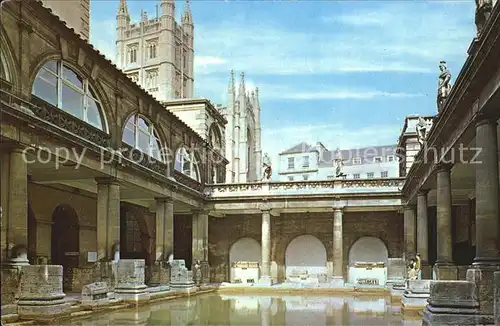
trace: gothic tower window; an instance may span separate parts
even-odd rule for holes
[[[129,46],[128,51],[129,63],[136,63],[137,61],[137,48],[138,48],[137,44],[133,44],[135,45]]]
[[[146,88],[149,90],[154,91],[158,90],[156,88],[158,87],[157,83],[158,71],[157,69],[146,70]]]
[[[199,182],[201,181],[199,169],[197,161],[193,152],[189,152],[183,146],[177,151],[176,156],[175,164],[174,169],[186,175]]]
[[[144,116],[137,114],[129,118],[125,126],[122,140],[127,144],[154,158],[163,162],[164,158],[162,154],[162,148],[160,139],[152,123],[147,120]]]
[[[157,48],[156,42],[152,41],[154,42],[149,42],[147,48],[148,46],[149,59],[153,59],[156,58],[156,46]]]
[[[104,130],[101,113],[101,105],[95,93],[89,84],[88,79],[82,77],[75,72],[61,61],[49,61],[38,72],[33,84],[32,93],[35,96],[88,123],[99,129]]]

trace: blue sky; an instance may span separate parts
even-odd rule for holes
[[[191,2],[195,31],[195,96],[209,98],[216,103],[225,103],[229,71],[233,68],[237,77],[244,70],[246,86],[258,86],[262,109],[263,149],[274,157],[277,153],[302,141],[313,143],[321,141],[330,149],[396,143],[406,115],[415,113],[429,115],[436,114],[436,91],[439,60],[446,60],[455,80],[466,58],[466,51],[475,34],[474,17],[474,0],[455,1],[369,1],[221,1],[196,0]],[[115,55],[115,17],[119,1],[93,0],[91,4],[91,42],[113,60]],[[151,17],[155,12],[155,7],[160,1],[127,1],[132,20],[137,21],[143,8]],[[179,17],[184,9],[184,1],[176,1],[176,12]]]

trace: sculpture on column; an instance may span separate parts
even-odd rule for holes
[[[337,149],[336,152],[335,163],[334,163],[336,167],[336,177],[339,178],[343,178],[347,175],[343,173],[343,170],[344,162],[340,149]]]
[[[477,37],[479,37],[484,28],[485,25],[490,16],[493,6],[493,1],[491,0],[475,0],[476,4],[475,20],[477,35]]]
[[[423,145],[427,138],[430,131],[432,127],[433,123],[430,119],[426,121],[423,117],[419,117],[416,127],[417,137],[420,144]]]
[[[265,153],[263,159],[263,165],[264,169],[263,176],[263,180],[268,180],[271,178],[272,172],[271,161],[267,153]]]
[[[447,68],[446,63],[445,61],[441,61],[439,66],[440,72],[440,74],[438,80],[437,103],[438,112],[440,112],[445,101],[447,99],[452,87],[450,82],[451,80],[451,74]]]
[[[202,282],[203,275],[202,274],[201,264],[199,260],[196,260],[195,264],[193,267],[194,272],[195,276],[195,283],[198,285],[200,285]]]
[[[113,259],[116,263],[117,262],[120,260],[120,244],[117,240],[112,247]]]

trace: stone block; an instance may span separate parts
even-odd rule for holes
[[[185,260],[174,260],[170,263],[171,267],[171,277],[170,284],[172,289],[179,289],[190,288],[194,286],[193,276],[191,271],[188,270],[185,266]]]
[[[20,278],[19,277],[21,272],[19,268],[5,268],[5,267],[0,270],[1,282],[1,302],[2,306],[15,303],[16,299],[16,293],[18,289],[19,283]]]
[[[436,280],[458,280],[458,271],[457,266],[453,265],[437,265],[433,266],[433,279]]]
[[[69,315],[70,304],[64,301],[65,295],[63,292],[63,267],[58,265],[29,265],[21,267],[20,281],[18,293],[18,314],[21,319],[28,320],[49,321],[60,317]]]
[[[257,284],[257,286],[264,287],[268,287],[272,286],[273,282],[272,283],[272,278],[269,276],[261,276],[258,281]]]
[[[387,269],[387,284],[392,286],[392,284],[400,283],[405,281],[404,280],[406,275],[406,265],[404,259],[400,258],[388,258]]]
[[[115,294],[117,298],[126,302],[130,302],[137,303],[141,301],[149,300],[150,295],[145,284],[145,260],[141,259],[123,259],[118,262],[117,269],[118,284],[115,289]]]
[[[430,280],[408,280],[407,283],[406,288],[403,294],[401,302],[401,312],[404,314],[419,314],[423,310],[424,310],[427,304],[427,301],[430,295]]]
[[[108,294],[108,285],[104,282],[96,282],[83,286],[82,291],[82,306],[85,308],[92,308],[101,306],[109,303]]]
[[[344,288],[345,284],[343,277],[332,277],[331,284],[331,288]]]
[[[149,284],[156,287],[160,286],[164,287],[168,285],[170,281],[170,268],[167,261],[156,261],[150,267],[150,274],[151,276]]]
[[[495,272],[494,275],[494,318],[495,324],[496,326],[500,326],[500,272]]]
[[[467,271],[467,281],[473,282],[476,286],[477,296],[479,303],[479,313],[486,318],[485,323],[489,320],[493,323],[494,307],[494,272],[500,271],[500,266],[480,266],[472,268]]]
[[[427,307],[424,312],[423,321],[423,325],[477,325],[477,320],[476,315],[479,305],[476,294],[476,284],[466,281],[448,281],[431,281],[430,296]]]

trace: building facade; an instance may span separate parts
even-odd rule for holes
[[[224,116],[227,121],[225,137],[226,158],[230,161],[226,169],[226,182],[231,183],[236,183],[256,181],[262,179],[262,160],[261,137],[261,125],[260,116],[261,111],[259,99],[259,88],[249,91],[245,85],[244,74],[242,71],[238,91],[236,91],[234,72],[231,70],[228,88],[227,99],[227,106],[221,109]]]
[[[53,11],[61,20],[66,22],[70,28],[74,29],[75,33],[80,35],[83,39],[88,40],[90,36],[90,0],[67,0],[63,1],[59,0],[42,0],[42,3]]]
[[[179,24],[175,19],[175,0],[162,0],[152,18],[145,11],[141,11],[141,20],[135,23],[131,21],[126,0],[120,0],[119,6],[116,18],[117,22],[117,32],[116,47],[117,51],[116,64],[121,69],[135,82],[161,102],[176,99],[193,97],[194,77],[194,24],[188,0]]]
[[[399,176],[399,160],[396,151],[396,145],[379,146],[351,149],[339,150],[328,150],[322,143],[318,142],[315,146],[310,145],[306,143],[301,143],[291,148],[280,153],[279,165],[279,181],[286,181],[317,180],[331,180],[336,178],[337,172],[337,168],[336,161],[342,160],[341,172],[343,173],[343,178],[352,179],[394,178]]]

